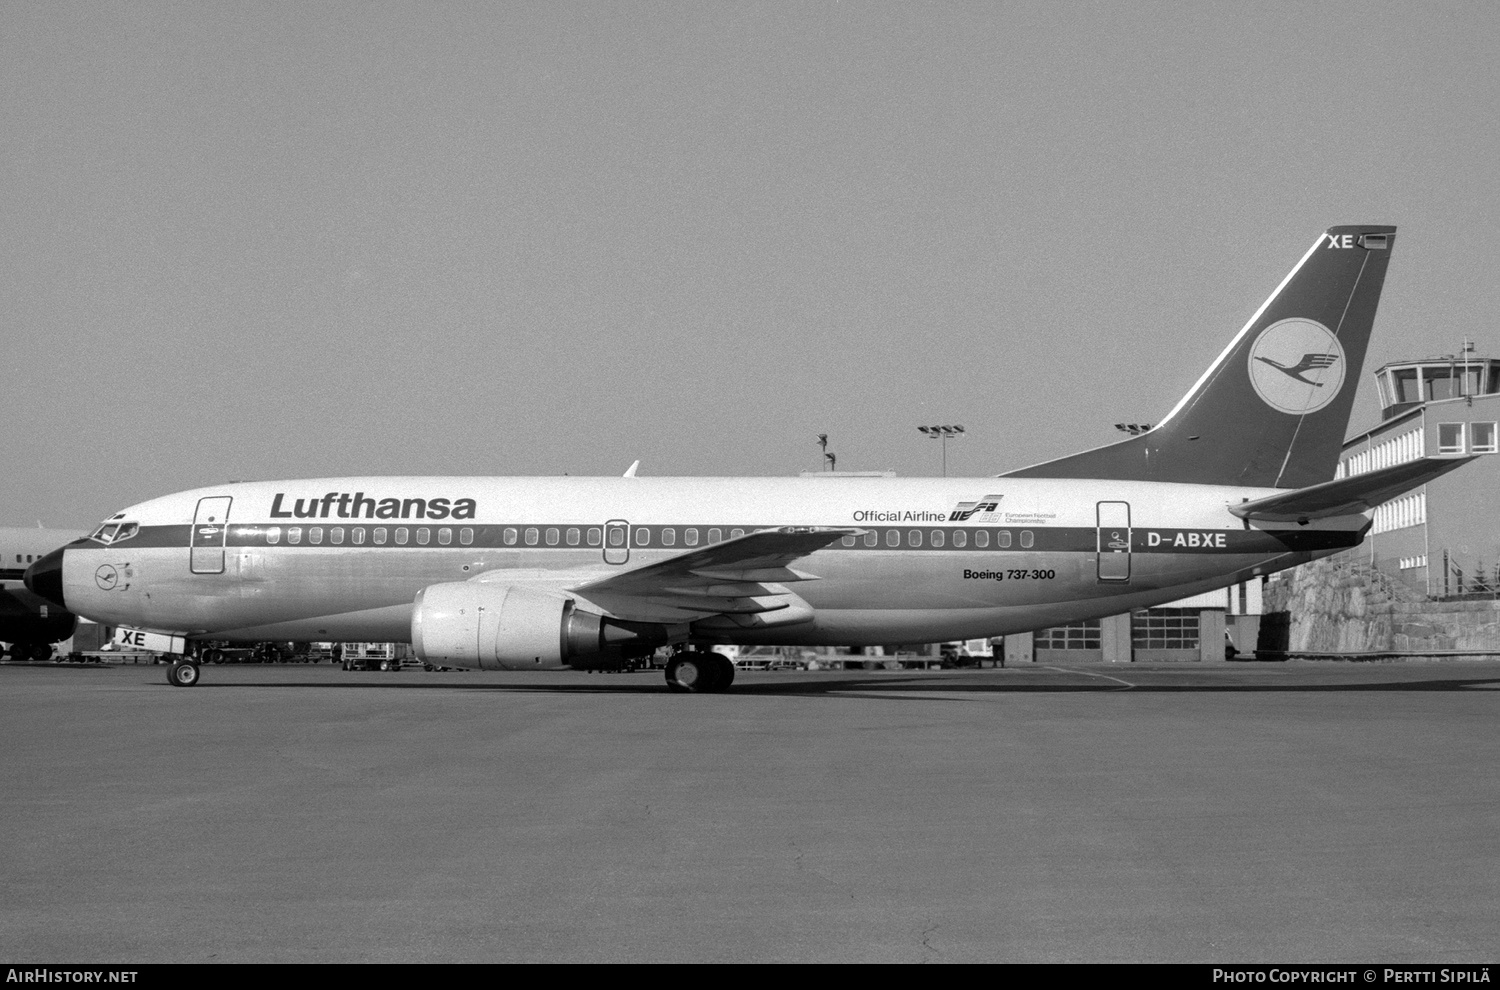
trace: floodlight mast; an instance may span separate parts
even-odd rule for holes
[[[942,476],[946,478],[946,442],[950,439],[957,439],[966,435],[965,428],[961,425],[942,425],[938,426],[920,426],[916,429],[930,439],[938,439],[942,441]]]

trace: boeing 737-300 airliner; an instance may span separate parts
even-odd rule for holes
[[[959,640],[1028,631],[1160,604],[1290,567],[1360,544],[1375,506],[1462,464],[1467,458],[1426,458],[1335,481],[1335,470],[1394,242],[1393,226],[1339,226],[1325,231],[1159,426],[1117,443],[996,477],[925,479],[857,478],[579,478],[365,477],[227,484],[159,498],[130,507],[30,568],[25,581],[34,592],[96,621],[143,630],[177,657],[167,679],[179,687],[197,683],[194,640],[407,640],[428,663],[486,669],[611,668],[666,645],[676,649],[665,676],[675,691],[716,691],[730,686],[734,665],[711,647],[721,644],[861,645]]]

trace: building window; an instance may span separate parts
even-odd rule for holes
[[[1034,646],[1036,650],[1102,650],[1100,620],[1094,619],[1072,624],[1041,630],[1035,633]]]
[[[1496,430],[1497,424],[1493,422],[1484,423],[1480,422],[1470,423],[1471,435],[1470,453],[1497,453],[1497,437]]]
[[[1464,454],[1464,423],[1440,423],[1438,426],[1439,454]]]
[[[1132,638],[1135,649],[1198,649],[1200,636],[1200,618],[1198,610],[1187,609],[1160,608],[1132,614]]]

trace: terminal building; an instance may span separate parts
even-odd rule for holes
[[[1390,363],[1375,371],[1382,408],[1381,424],[1345,442],[1337,477],[1346,477],[1426,456],[1477,456],[1471,463],[1375,510],[1373,525],[1363,544],[1347,554],[1399,579],[1413,589],[1433,599],[1495,594],[1500,584],[1500,521],[1496,493],[1500,491],[1500,458],[1481,456],[1500,453],[1500,359],[1475,357],[1467,344],[1462,355]]]

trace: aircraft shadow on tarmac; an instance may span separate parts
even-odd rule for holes
[[[1138,683],[1102,674],[1061,669],[1027,674],[1048,677],[1047,682],[1018,682],[1009,677],[985,675],[933,678],[929,676],[853,672],[816,675],[780,675],[770,679],[742,676],[728,694],[743,696],[844,696],[877,693],[884,699],[907,697],[911,700],[954,700],[953,695],[1084,693],[1296,693],[1343,692],[1445,692],[1472,689],[1500,689],[1500,675],[1478,676],[1456,672],[1404,680],[1364,678],[1342,683],[1244,683]],[[617,694],[668,693],[658,674],[582,676],[578,683],[468,683],[447,679],[429,681],[364,679],[315,683],[287,681],[223,683],[205,679],[197,690],[260,688],[418,690],[536,694]],[[1185,679],[1212,677],[1218,672],[1154,671]]]

